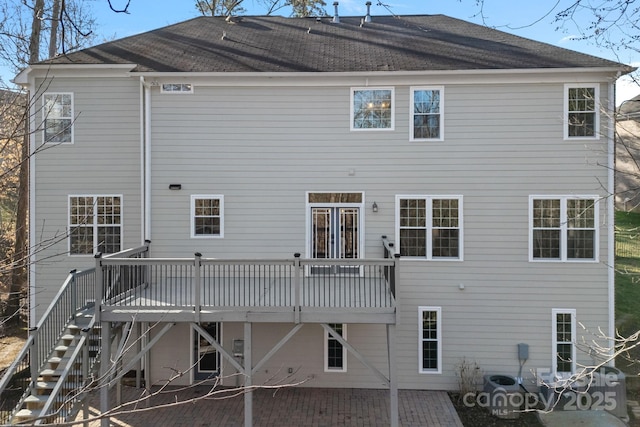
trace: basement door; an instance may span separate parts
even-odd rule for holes
[[[207,339],[202,336],[195,330],[193,330],[194,342],[193,341],[194,359],[194,380],[203,380],[215,378],[220,375],[220,355],[214,346],[209,343]],[[220,323],[201,323],[201,327],[218,342],[220,342]]]

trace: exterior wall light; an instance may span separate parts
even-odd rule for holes
[[[372,207],[372,211],[374,212],[378,212],[378,206],[376,202],[374,200]]]

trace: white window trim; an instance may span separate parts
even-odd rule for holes
[[[441,307],[429,306],[419,306],[418,309],[418,372],[421,374],[442,374],[442,312]],[[438,365],[438,369],[423,369],[422,364],[423,359],[422,334],[422,328],[423,312],[435,311],[437,316],[437,335],[438,351],[437,355]]]
[[[576,373],[576,315],[577,317],[576,309],[552,309],[552,331],[551,329],[552,337],[552,360],[551,364],[552,368],[552,375],[555,377],[559,375],[557,369],[557,343],[558,345],[557,336],[557,314],[571,314],[571,327],[572,347],[571,356],[571,374]]]
[[[565,84],[564,87],[563,134],[564,140],[569,140],[573,141],[578,140],[596,140],[600,139],[600,85],[597,83],[589,83],[575,84]],[[575,88],[594,88],[595,98],[595,102],[594,106],[595,110],[594,129],[594,136],[569,136],[569,90]]]
[[[599,245],[600,234],[599,223],[599,214],[600,208],[599,206],[600,196],[594,195],[573,196],[553,195],[529,195],[529,262],[561,262],[594,263],[599,261]],[[559,259],[543,258],[534,258],[533,247],[533,233],[534,229],[533,224],[533,205],[534,201],[540,199],[559,199],[561,202],[561,221],[560,230],[561,228],[560,240],[561,250]],[[593,200],[594,204],[594,235],[594,259],[567,258],[567,231],[568,229],[566,221],[567,215],[567,200]]]
[[[444,86],[423,86],[419,87],[410,87],[410,103],[409,118],[410,128],[409,141],[444,141]],[[440,95],[439,115],[440,117],[440,134],[439,138],[414,138],[414,92],[422,90],[439,91]]]
[[[172,95],[179,94],[194,94],[194,87],[192,83],[188,83],[180,82],[181,83],[173,82],[169,82],[165,83],[160,83],[160,92],[163,94],[168,94]],[[166,90],[164,87],[169,85],[180,85],[181,89],[179,90]],[[189,90],[182,90],[185,86],[189,86]]]
[[[192,194],[190,200],[190,237],[196,239],[215,239],[224,238],[224,196],[219,194]],[[219,235],[195,235],[195,199],[218,199],[220,202],[220,231]]]
[[[347,372],[347,357],[348,351],[346,346],[342,345],[343,361],[343,367],[339,369],[337,368],[329,368],[328,363],[328,342],[330,338],[335,339],[329,334],[327,330],[323,328],[324,334],[324,372],[333,373]],[[342,323],[342,333],[341,335],[344,340],[347,340],[347,324]]]
[[[75,123],[74,125],[75,117],[75,107],[74,92],[47,92],[42,95],[42,106],[43,104],[42,113],[43,114],[42,121],[42,140],[44,144],[74,144],[75,138]],[[46,122],[49,117],[49,112],[46,107],[46,96],[53,96],[55,97],[69,95],[71,98],[71,115],[68,117],[59,117],[59,119],[66,119],[70,120],[71,141],[66,142],[46,141]],[[55,117],[50,117],[53,119]]]
[[[400,199],[424,199],[428,201],[427,206],[427,233],[428,233],[426,241],[427,245],[426,252],[426,257],[419,257],[403,256],[402,260],[433,261],[450,261],[459,262],[464,261],[464,220],[463,195],[396,195],[395,210],[395,234],[396,250],[400,253],[401,246],[400,237]],[[458,200],[459,224],[459,256],[455,258],[453,257],[432,257],[432,201],[435,199]]]
[[[395,87],[350,87],[350,131],[391,131],[395,130]],[[354,127],[354,93],[357,91],[373,91],[376,90],[391,90],[391,119],[390,127],[386,128],[358,128]]]
[[[94,230],[94,240],[92,244],[93,249],[93,253],[87,254],[71,254],[71,230],[75,225],[71,224],[71,199],[74,197],[92,197],[94,200],[94,204],[96,203],[95,199],[102,197],[111,197],[120,199],[120,240],[121,244],[120,251],[123,247],[124,219],[124,199],[122,194],[68,194],[67,213],[67,231],[68,235],[67,240],[67,255],[73,257],[82,257],[93,256],[97,250],[98,246],[97,240],[98,238],[97,228],[99,226],[95,220],[93,226]],[[94,208],[94,220],[97,212]]]

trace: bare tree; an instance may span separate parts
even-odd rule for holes
[[[326,3],[322,0],[261,0],[260,2],[265,8],[266,15],[271,15],[279,10],[286,9],[291,9],[291,16],[299,17],[318,16],[328,15],[324,9]],[[243,0],[197,0],[195,4],[196,9],[205,16],[220,16],[241,15],[247,12],[242,6]]]

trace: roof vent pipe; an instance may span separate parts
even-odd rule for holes
[[[370,13],[371,2],[369,1],[368,0],[365,4],[367,8],[367,12],[365,17],[364,20],[365,23],[369,23],[372,21]]]
[[[338,12],[338,4],[339,4],[336,0],[333,4],[335,10],[334,12],[334,16],[332,22],[335,23],[339,23],[340,21],[340,20]]]

